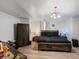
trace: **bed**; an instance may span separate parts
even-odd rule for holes
[[[66,36],[61,36],[59,35],[59,31],[55,30],[54,31],[50,31],[46,30],[48,31],[41,31],[40,35],[41,34],[42,35],[33,37],[32,44],[32,48],[34,49],[48,51],[46,50],[51,51],[51,50],[54,51],[65,51],[69,52],[72,51],[72,47],[71,43],[67,38]]]

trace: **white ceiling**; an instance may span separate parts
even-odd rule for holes
[[[28,18],[25,16],[29,16],[26,14],[28,14],[26,10],[24,10],[16,0],[0,0],[0,11],[7,13],[14,16],[22,18],[23,17],[24,18]]]
[[[79,5],[78,7],[79,3],[79,0],[17,0],[26,11],[27,9],[28,13],[29,13],[33,16],[39,16],[39,15],[43,16],[49,13],[53,12],[54,8],[54,6],[57,6],[58,7],[57,11],[61,14],[63,15],[74,16],[78,16],[79,14],[78,9],[79,11]],[[29,6],[28,7],[28,5],[29,5]]]
[[[79,13],[78,11],[79,9],[79,5],[78,7],[79,3],[79,0],[0,0],[0,11],[2,11],[15,16],[20,17],[27,17],[30,13],[30,16],[36,17],[40,15],[43,16],[51,12],[53,12],[54,8],[53,10],[53,7],[56,6],[58,7],[57,11],[61,14],[66,15],[76,16],[77,15],[78,17]]]

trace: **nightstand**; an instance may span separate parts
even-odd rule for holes
[[[77,39],[72,39],[73,48],[74,47],[78,47],[78,43],[79,43]]]

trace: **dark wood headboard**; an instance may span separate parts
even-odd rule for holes
[[[55,36],[59,36],[59,31],[57,30],[42,30],[41,32],[41,36],[50,36],[48,37]]]

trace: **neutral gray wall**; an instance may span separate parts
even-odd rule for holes
[[[0,40],[4,41],[13,40],[14,40],[14,24],[19,23],[26,23],[24,24],[28,23],[29,25],[29,19],[24,19],[15,17],[2,12],[0,12]]]
[[[19,19],[15,17],[2,12],[0,12],[0,40],[4,41],[13,40],[14,38],[14,24],[19,23],[20,23],[20,19]]]
[[[44,28],[40,29],[40,20],[42,22],[41,26],[43,27],[44,26],[43,22],[45,21],[46,23],[46,30],[60,30],[58,31],[62,33],[62,31],[68,31],[68,35],[67,35],[69,40],[73,39],[72,38],[73,33],[72,35],[73,31],[73,24],[74,20],[73,22],[74,18],[70,17],[63,17],[62,19],[62,17],[59,19],[49,19],[43,20],[45,19],[39,18],[38,18],[30,20],[31,32],[40,32],[40,30],[44,30],[42,29]],[[55,26],[54,28],[52,25],[53,23]]]
[[[42,23],[45,21],[47,25],[46,24],[46,29],[51,30],[57,30],[61,31],[63,28],[68,30],[69,32],[68,36],[69,35],[68,37],[70,41],[72,38],[77,39],[79,40],[79,17],[65,17],[63,18],[58,19],[54,20],[55,19],[48,20],[50,19],[45,20],[40,18],[41,19],[32,19],[31,23],[30,21],[31,28],[31,32],[40,32],[40,22],[41,20],[42,24],[41,26],[45,25]],[[52,27],[52,24],[55,24],[55,27]],[[43,29],[43,28],[42,27],[42,29]],[[32,39],[31,38],[31,40],[32,40]]]
[[[74,18],[73,23],[73,37],[71,37],[79,40],[79,17],[75,17],[77,18]]]

